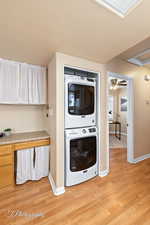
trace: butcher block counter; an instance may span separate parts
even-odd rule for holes
[[[50,138],[49,134],[45,131],[39,131],[35,132],[30,132],[13,134],[8,137],[4,137],[0,138],[0,188],[1,188],[15,184],[14,163],[14,157],[15,151],[27,149],[35,147],[50,145]]]

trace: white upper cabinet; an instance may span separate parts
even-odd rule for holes
[[[5,104],[18,104],[19,98],[19,63],[14,62],[0,59],[0,103]]]
[[[20,74],[19,89],[19,102],[22,104],[29,104],[29,81],[28,66],[27,64],[21,64],[20,67]]]
[[[46,90],[47,92],[46,83],[46,68],[38,66],[36,66],[25,64],[21,64],[20,75],[20,97],[24,103],[28,102],[28,104],[46,104]]]
[[[46,69],[42,67],[34,66],[29,66],[28,70],[29,78],[29,104],[46,104]]]
[[[24,63],[17,63],[10,61],[4,60],[0,60],[0,104],[46,104],[47,97],[46,74],[46,68],[44,67],[37,66],[31,65]]]

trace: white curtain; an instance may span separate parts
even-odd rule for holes
[[[29,180],[32,180],[33,168],[33,160],[34,148],[30,149],[20,150],[17,151],[17,164],[16,179],[16,183],[18,184],[22,184]]]
[[[44,177],[48,176],[49,172],[49,146],[41,146],[43,147],[38,147],[30,149],[22,150],[17,151],[17,164],[16,183],[18,184],[22,184],[29,180],[39,180],[43,177]]]
[[[20,80],[19,84],[20,82],[19,89],[19,99],[21,104],[28,104],[29,102],[29,84],[28,86],[29,82],[28,68],[28,64],[24,63],[20,64]]]
[[[42,178],[43,177],[44,177],[48,176],[49,172],[49,146],[44,146],[40,147],[36,147],[35,150],[35,168],[33,170],[32,179],[34,180],[38,180]]]
[[[19,99],[19,63],[11,61],[0,59],[0,103],[9,104],[14,104],[18,103]]]
[[[29,84],[29,104],[45,104],[46,102],[46,72],[46,68],[37,66],[28,65]]]
[[[46,104],[46,88],[47,90],[46,83],[46,68],[44,67],[31,65],[24,63],[12,62],[14,61],[0,59],[0,103],[13,104],[19,104],[17,103],[26,104]]]

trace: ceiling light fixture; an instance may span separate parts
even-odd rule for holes
[[[150,75],[145,75],[144,78],[145,81],[150,81]]]
[[[95,0],[97,3],[101,5],[110,10],[119,16],[123,18],[127,15],[136,7],[144,0]]]

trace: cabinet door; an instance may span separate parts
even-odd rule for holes
[[[25,64],[21,64],[21,76],[20,81],[21,79],[20,85],[21,83],[20,94],[21,98],[25,104],[27,101],[27,104],[46,104],[46,90],[47,92],[46,83],[46,68],[38,66],[36,66]]]
[[[9,155],[4,155],[0,156],[0,166],[12,165],[13,163],[13,159],[12,154],[7,154]]]
[[[3,145],[5,146],[0,146],[0,188],[10,185],[12,185],[14,181],[13,182],[14,174],[14,160],[13,156],[12,145]]]
[[[19,95],[19,63],[14,62],[6,60],[1,59],[0,62],[0,103],[3,104],[16,104],[18,103]]]
[[[12,165],[6,165],[4,166],[0,166],[0,188],[8,186],[13,184],[13,172]]]
[[[20,64],[20,75],[19,90],[19,103],[24,104],[29,104],[29,78],[28,65],[29,64],[24,63]]]
[[[29,69],[29,104],[46,104],[46,69],[41,67],[35,66],[30,66]]]

